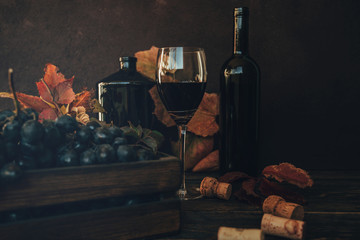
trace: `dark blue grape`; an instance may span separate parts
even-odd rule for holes
[[[137,155],[137,160],[140,161],[151,160],[155,159],[155,154],[151,151],[143,148],[139,148],[141,149],[138,149],[136,153]]]
[[[111,126],[108,128],[114,139],[115,138],[120,137],[124,137],[124,133],[119,127],[115,126]]]
[[[37,167],[36,157],[30,156],[28,156],[22,155],[18,161],[17,162],[21,169],[25,170],[36,169]]]
[[[120,162],[129,162],[136,161],[136,152],[133,147],[132,147],[128,145],[120,145],[117,149],[117,160]]]
[[[42,140],[44,133],[44,129],[43,125],[36,120],[28,120],[22,125],[21,130],[21,134],[20,132],[22,142],[26,142],[32,144],[34,144],[40,142],[40,140]]]
[[[97,159],[96,154],[94,149],[91,148],[86,150],[80,155],[80,165],[91,165],[96,163],[97,161]]]
[[[86,126],[92,131],[93,131],[97,128],[101,127],[101,126],[98,122],[94,121],[91,121],[87,123]]]
[[[20,137],[21,124],[19,120],[15,119],[14,120],[6,123],[3,127],[3,136],[6,141],[10,141],[16,143],[19,141]]]
[[[74,166],[78,166],[79,164],[79,160],[78,155],[76,151],[72,149],[70,149],[63,152],[63,153],[59,155],[57,160],[56,165],[60,167]]]
[[[68,115],[62,115],[56,119],[55,124],[59,130],[60,132],[65,134],[68,133],[72,133],[78,129],[79,125],[75,118],[72,117]]]
[[[25,142],[27,141],[23,141],[20,143],[20,147],[22,155],[30,157],[35,157],[41,154],[44,150],[44,145],[41,143],[32,144]]]
[[[19,147],[18,143],[10,142],[5,142],[5,155],[7,160],[10,161],[16,159],[19,153]]]
[[[93,133],[93,137],[94,143],[99,145],[100,144],[111,144],[113,140],[113,137],[111,133],[107,127],[102,127],[95,129]]]
[[[0,176],[1,182],[12,182],[20,178],[23,172],[21,168],[19,167],[17,163],[13,162],[11,162],[6,164],[1,168],[0,172]]]
[[[50,149],[46,148],[40,155],[38,155],[36,159],[38,167],[41,168],[47,168],[54,167],[55,165],[55,158],[53,153]]]
[[[87,143],[83,143],[76,141],[73,144],[73,148],[76,152],[80,153],[84,151],[88,148],[88,144]]]
[[[33,109],[31,108],[26,108],[22,111],[28,116],[29,120],[31,119],[38,120],[39,113]]]
[[[19,111],[18,118],[21,122],[25,122],[29,120],[38,120],[38,114],[35,110],[30,108],[27,108],[21,111]]]
[[[75,136],[75,140],[79,142],[84,144],[89,142],[91,140],[92,134],[90,128],[86,126],[81,126],[76,132]]]
[[[49,120],[45,120],[43,121],[44,131],[43,142],[45,146],[50,148],[54,148],[58,146],[63,142],[64,138],[62,134],[61,134],[59,130],[56,126],[54,121]]]
[[[96,147],[96,154],[97,162],[101,164],[106,163],[114,162],[116,158],[115,150],[113,148],[110,144],[101,144]]]
[[[7,118],[14,116],[14,112],[11,110],[7,109],[0,112],[0,124],[4,125],[3,124]]]
[[[114,140],[112,145],[114,149],[116,149],[121,145],[126,145],[128,143],[126,138],[122,137],[116,137]]]

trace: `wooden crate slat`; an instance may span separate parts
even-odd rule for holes
[[[96,165],[80,167],[69,167],[28,171],[24,175],[18,182],[5,186],[0,189],[0,211],[9,210],[18,208],[33,207],[84,200],[140,194],[144,194],[170,191],[178,189],[181,177],[180,172],[180,163],[178,159],[170,156],[157,160],[129,163],[121,163],[105,165]]]
[[[172,232],[178,231],[180,227],[180,204],[178,200],[172,200],[170,201],[156,202],[136,206],[124,207],[92,211],[83,213],[60,216],[42,219],[37,219],[4,225],[0,225],[0,235],[2,239],[12,240],[33,239],[49,239],[53,240],[74,239],[94,240],[113,239],[127,239],[138,238]]]

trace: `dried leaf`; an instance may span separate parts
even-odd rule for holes
[[[154,153],[156,153],[158,150],[158,146],[157,141],[153,138],[149,136],[143,138],[139,141],[141,142],[150,148],[151,148]]]
[[[219,126],[216,121],[216,117],[219,113],[219,97],[216,93],[208,94],[210,93],[205,93],[201,103],[200,104],[198,109],[191,120],[188,125],[188,130],[196,134],[197,135],[205,137],[213,135],[219,131]]]
[[[54,109],[50,108],[43,110],[39,115],[39,120],[42,121],[46,119],[55,120],[57,117],[56,111]]]
[[[29,95],[21,93],[17,93],[18,100],[24,108],[31,108],[38,112],[42,112],[45,109],[51,107],[40,98],[36,96]],[[10,93],[4,92],[0,92],[0,98],[9,98],[13,99],[13,95]]]
[[[92,109],[92,113],[106,113],[106,111],[102,106],[97,99],[92,99],[90,102],[90,108]]]
[[[47,102],[52,103],[53,103],[53,99],[51,94],[48,90],[45,85],[42,81],[38,81],[40,82],[36,82],[37,87],[40,97]]]
[[[164,135],[158,131],[154,130],[152,130],[144,128],[143,131],[143,136],[145,137],[149,136],[153,138],[156,142],[159,149],[160,148],[164,140]]]
[[[297,203],[302,205],[306,203],[306,202],[302,194],[298,191],[293,190],[288,187],[282,185],[277,182],[270,181],[267,179],[262,179],[256,191],[260,194],[265,198],[271,195],[276,195],[280,196],[286,200],[287,201]]]
[[[185,165],[185,169],[190,169],[194,167],[197,163],[211,152],[213,151],[214,142],[214,138],[212,137],[208,137],[204,138],[204,137],[197,136],[189,132],[187,135],[186,140],[186,151],[185,158],[186,156]],[[179,142],[172,142],[171,144],[174,155],[179,156]]]
[[[135,57],[137,58],[137,63],[136,65],[137,71],[146,76],[152,79],[155,79],[156,64],[156,60],[159,48],[152,46],[150,50],[140,51],[135,53]]]
[[[268,166],[262,171],[262,175],[267,178],[270,179],[274,179],[279,182],[286,182],[297,186],[301,188],[310,187],[313,185],[313,181],[309,175],[305,170],[298,168],[296,168],[293,164],[287,163],[280,163],[282,164]]]
[[[76,107],[81,106],[85,107],[86,111],[87,112],[91,112],[91,99],[92,99],[94,94],[94,90],[88,91],[89,90],[85,90],[81,92],[76,94],[75,97],[74,101],[71,104],[70,109],[72,109],[72,107]]]
[[[209,154],[204,158],[197,163],[192,170],[193,172],[210,171],[215,171],[219,169],[219,150],[215,150]]]
[[[149,90],[149,92],[154,102],[155,107],[154,112],[155,116],[167,127],[171,127],[176,125],[175,121],[170,116],[162,102],[162,101],[158,93],[156,85]]]
[[[261,206],[263,201],[262,197],[257,194],[254,190],[257,183],[257,179],[255,178],[251,178],[242,182],[241,187],[239,190],[234,192],[234,196],[240,200],[245,201],[246,201],[250,204],[257,206]]]
[[[219,182],[232,183],[238,180],[248,179],[251,178],[249,175],[243,172],[235,171],[231,172],[229,172],[222,176],[218,179]]]
[[[55,88],[53,93],[54,95],[55,102],[61,104],[70,104],[75,98],[75,94],[72,87],[74,77],[71,78],[66,80],[58,84]]]
[[[45,72],[44,76],[44,80],[51,90],[55,88],[58,84],[63,82],[65,79],[64,75],[60,73],[57,72],[59,71],[58,67],[52,64],[48,63],[49,64],[46,64],[44,71]]]

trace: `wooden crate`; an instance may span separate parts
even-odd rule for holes
[[[97,165],[77,167],[68,167],[27,171],[19,181],[2,187],[0,191],[0,213],[7,214],[14,212],[35,209],[46,209],[67,204],[86,204],[90,201],[100,201],[113,198],[119,199],[129,197],[140,198],[144,196],[164,194],[172,196],[179,187],[181,178],[179,161],[176,157],[167,156],[157,160],[129,163],[120,163],[105,165]],[[20,221],[4,222],[0,225],[0,233],[1,239],[127,239],[138,238],[178,231],[180,224],[180,203],[175,197],[164,199],[160,198],[152,201],[129,206],[124,205],[85,210],[68,213],[62,213],[45,217],[28,218]]]

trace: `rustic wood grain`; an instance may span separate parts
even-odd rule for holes
[[[84,213],[53,217],[42,219],[38,219],[5,225],[0,225],[0,233],[1,239],[12,240],[65,240],[63,239],[93,240],[130,239],[178,231],[180,226],[180,221],[179,200],[157,202],[136,206],[115,208],[103,210],[90,211]]]
[[[325,172],[319,171],[310,173],[314,180],[314,186],[309,190],[304,192],[307,203],[304,207],[305,209],[305,216],[304,220],[307,224],[306,239],[360,239],[360,172],[356,171],[340,171],[342,172],[330,171]],[[181,202],[182,226],[180,233],[178,235],[165,237],[159,239],[216,239],[219,226],[226,226],[240,228],[260,228],[260,224],[263,213],[260,208],[245,203],[232,198],[228,201],[202,198],[195,200]],[[197,188],[203,177],[207,175],[216,176],[218,173],[204,174],[199,174],[189,173],[187,184],[189,188]],[[285,239],[272,236],[266,236],[266,239]]]
[[[16,183],[3,186],[0,190],[0,211],[15,209],[20,208],[33,207],[85,200],[111,197],[172,191],[176,191],[180,184],[180,162],[174,157],[165,157],[158,160],[129,163],[124,163],[105,165],[98,165],[79,167],[69,167],[29,171]]]

